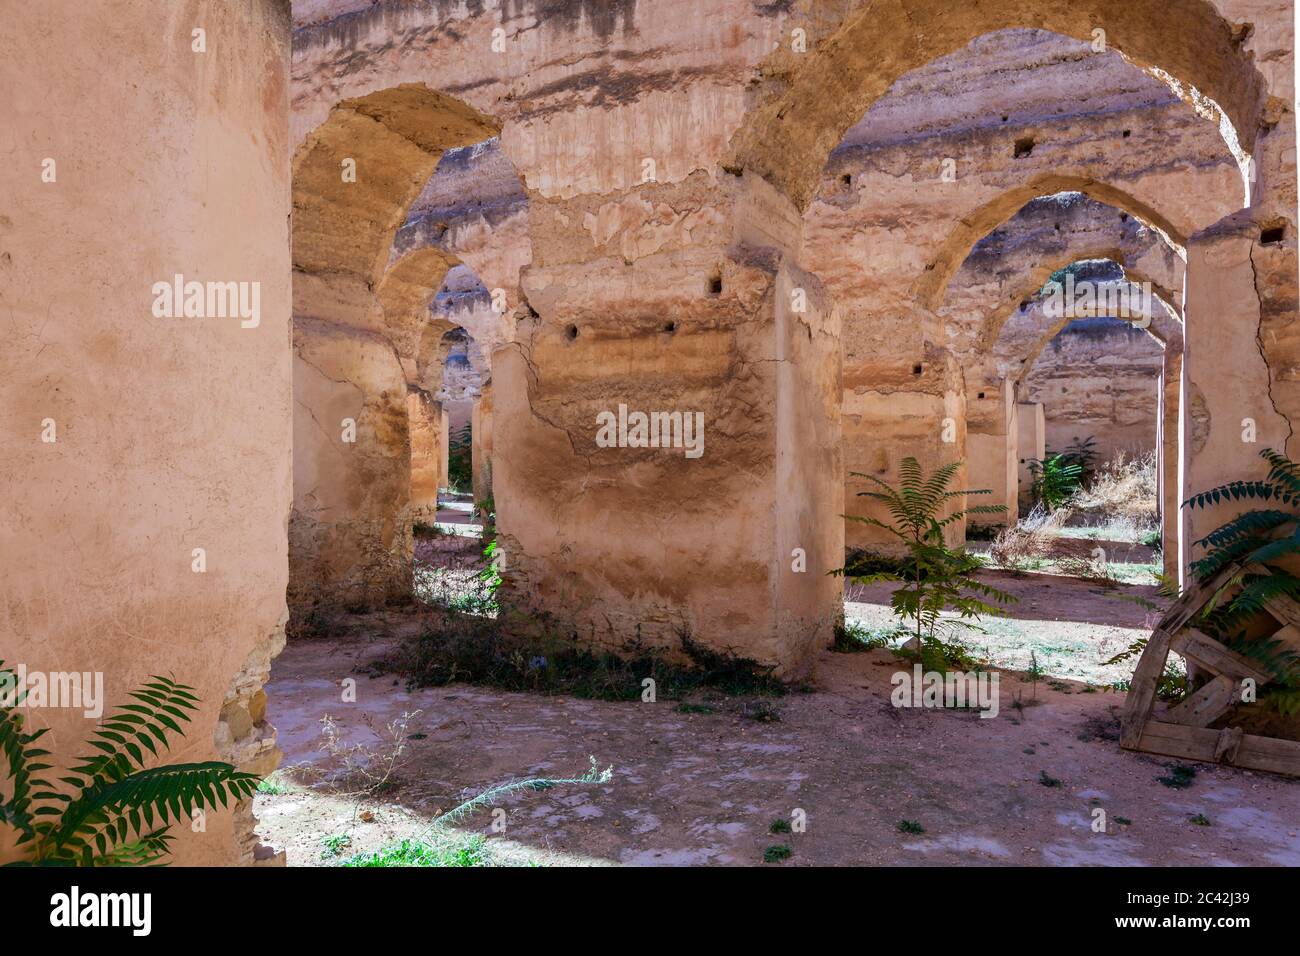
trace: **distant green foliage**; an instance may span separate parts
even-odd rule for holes
[[[900,486],[896,488],[872,475],[854,474],[875,483],[878,489],[857,494],[885,505],[892,519],[890,524],[873,517],[845,516],[849,519],[888,531],[905,550],[896,568],[859,573],[850,565],[832,572],[850,577],[855,583],[866,584],[889,581],[903,584],[891,594],[891,606],[896,616],[914,634],[923,655],[926,644],[938,641],[938,629],[973,626],[970,622],[982,615],[1000,615],[1001,609],[984,599],[1008,604],[1016,598],[973,577],[981,563],[963,550],[949,548],[944,541],[944,530],[968,515],[1000,513],[1006,509],[999,505],[976,505],[945,512],[953,503],[969,495],[989,494],[989,490],[961,491],[948,489],[960,466],[960,462],[948,463],[927,476],[914,457],[907,457],[900,464]],[[959,621],[940,618],[945,610],[956,611]]]
[[[472,425],[467,422],[450,436],[448,443],[448,486],[450,490],[460,493],[469,493],[472,488]]]
[[[763,855],[763,860],[768,863],[777,862],[790,858],[792,854],[792,849],[787,845],[775,845],[765,848]]]
[[[58,789],[42,775],[53,766],[43,760],[52,754],[36,745],[48,728],[27,732],[22,712],[23,693],[11,693],[0,711],[0,757],[13,787],[10,797],[0,797],[0,822],[17,831],[16,845],[28,853],[24,865],[81,866],[145,865],[159,862],[169,851],[171,826],[204,811],[227,806],[257,792],[258,778],[219,761],[146,767],[162,748],[169,749],[168,731],[184,736],[179,724],[189,722],[198,700],[189,686],[156,675],[127,696],[135,699],[99,723],[89,742],[98,753],[83,757],[59,780],[66,788]],[[0,687],[14,688],[17,677],[0,662]]]
[[[1049,455],[1042,459],[1031,459],[1027,462],[1032,478],[1031,492],[1035,502],[1040,503],[1049,511],[1056,511],[1081,487],[1083,470],[1079,464],[1070,462],[1064,455]]]

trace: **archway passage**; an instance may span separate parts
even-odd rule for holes
[[[1027,533],[1040,525],[1045,536],[1069,526],[1114,524],[1112,539],[1164,551],[1156,562],[1164,574],[1175,573],[1179,543],[1177,471],[1181,455],[1178,431],[1183,332],[1179,316],[1149,280],[1109,259],[1086,259],[1061,268],[1002,323],[997,339],[972,366],[968,386],[971,414],[968,437],[971,486],[994,488],[994,498],[1008,509],[993,525]]]
[[[419,85],[403,85],[339,103],[301,145],[294,159],[293,216],[295,395],[294,504],[290,525],[290,606],[300,620],[319,607],[360,606],[410,599],[411,583],[410,389],[418,384],[427,331],[429,303],[458,259],[444,248],[420,243],[393,262],[394,237],[447,150],[491,139],[500,126],[462,102]]]

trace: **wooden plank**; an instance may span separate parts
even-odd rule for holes
[[[1216,753],[1225,758],[1224,762],[1240,768],[1264,771],[1300,777],[1300,742],[1242,734],[1233,755],[1232,746],[1235,734],[1225,737],[1221,731],[1151,720],[1147,724],[1137,749],[1145,752],[1212,763],[1216,761]],[[1227,745],[1221,750],[1221,742]]]
[[[1139,745],[1154,702],[1158,682],[1164,671],[1172,635],[1158,627],[1151,635],[1135,669],[1121,716],[1120,745],[1127,749],[1134,749]]]
[[[1170,648],[1215,674],[1231,677],[1238,681],[1247,677],[1254,679],[1257,685],[1263,685],[1271,679],[1270,675],[1244,656],[1230,650],[1204,633],[1190,627],[1184,629],[1173,638]]]
[[[1238,700],[1240,683],[1230,676],[1221,675],[1214,678],[1166,712],[1164,719],[1169,722],[1196,727],[1207,727],[1232,706]]]
[[[1300,604],[1287,595],[1279,594],[1271,597],[1265,602],[1265,608],[1284,625],[1300,625]]]
[[[1233,575],[1241,571],[1241,565],[1234,563],[1223,568],[1209,581],[1203,584],[1193,584],[1173,603],[1157,626],[1171,634],[1175,633],[1185,625]]]

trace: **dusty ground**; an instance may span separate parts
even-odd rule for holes
[[[1123,752],[1112,738],[1121,695],[1069,683],[1031,685],[1003,673],[998,718],[981,720],[973,712],[893,708],[889,702],[890,675],[901,668],[889,652],[820,655],[813,690],[777,700],[778,722],[763,723],[744,715],[741,700],[723,700],[712,714],[680,713],[672,701],[616,703],[511,693],[462,685],[408,692],[393,677],[362,677],[355,668],[385,650],[384,642],[359,637],[329,642],[292,643],[278,659],[268,688],[269,718],[279,729],[286,765],[318,760],[319,718],[332,713],[352,740],[369,744],[401,712],[422,711],[410,724],[409,752],[394,787],[377,799],[334,798],[307,789],[283,771],[277,776],[287,791],[256,798],[264,839],[287,848],[290,865],[317,865],[419,833],[430,818],[489,786],[529,775],[570,776],[586,770],[591,756],[615,772],[608,785],[562,787],[506,797],[505,830],[494,833],[492,813],[482,809],[459,825],[462,831],[483,833],[504,858],[518,862],[646,864],[758,864],[766,847],[788,843],[794,854],[783,865],[995,864],[1030,865],[1300,865],[1300,782],[1199,764],[1190,788],[1166,787],[1169,761]],[[1094,619],[1137,632],[1146,613],[1140,606],[1033,576],[1019,581],[1026,628],[1055,626],[1099,660]],[[807,814],[807,831],[775,836],[768,827],[799,809]],[[1093,808],[1106,810],[1109,833],[1092,832]],[[342,681],[356,679],[356,703],[342,703]],[[919,822],[922,835],[900,833],[900,820]],[[337,854],[322,845],[329,836],[350,844]],[[1209,826],[1190,823],[1201,814]]]

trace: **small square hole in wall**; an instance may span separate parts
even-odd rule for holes
[[[1260,240],[1262,244],[1279,244],[1285,239],[1285,226],[1280,225],[1265,228],[1261,230]]]
[[[711,296],[720,296],[722,292],[722,278],[720,273],[715,273],[709,277],[707,285],[708,294]]]
[[[922,364],[915,364],[912,368],[912,373],[915,375],[921,375],[923,370]]]
[[[985,398],[985,393],[983,392],[979,392],[978,395],[978,399],[982,399],[981,400]]]
[[[1035,141],[1031,136],[1015,140],[1013,158],[1021,158],[1029,156],[1032,152],[1035,145]]]
[[[575,324],[571,324],[566,328],[565,335],[566,339],[570,341],[576,340],[579,334],[578,328]]]
[[[852,178],[851,174],[846,173],[841,176],[841,182],[843,185],[848,186],[852,184]]]
[[[1122,138],[1130,138],[1131,134],[1131,130],[1124,130],[1122,134]]]

